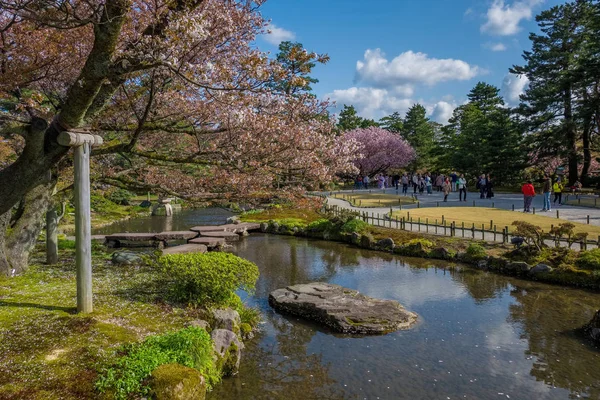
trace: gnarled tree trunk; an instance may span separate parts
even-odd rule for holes
[[[10,276],[19,274],[26,270],[29,262],[29,255],[35,244],[44,225],[44,215],[50,203],[56,180],[48,177],[45,182],[37,186],[27,193],[20,203],[15,214],[10,210],[0,216],[0,274]]]

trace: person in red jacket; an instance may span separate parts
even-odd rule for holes
[[[524,196],[524,212],[530,212],[531,210],[531,205],[533,200],[535,196],[535,189],[533,185],[531,179],[524,184],[522,188],[522,192]]]

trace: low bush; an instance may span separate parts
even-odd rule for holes
[[[159,262],[161,266],[169,297],[176,302],[186,303],[194,305],[213,306],[227,305],[235,294],[235,290],[242,289],[252,294],[259,275],[258,267],[253,263],[231,254],[218,252],[211,252],[204,254],[181,254],[167,255],[160,257]]]
[[[365,231],[369,226],[367,223],[359,219],[355,218],[352,218],[348,220],[341,226],[340,231],[342,233],[350,234],[355,232],[357,233],[361,233]]]
[[[130,201],[134,196],[132,193],[124,189],[118,189],[111,192],[106,195],[106,198],[112,202],[119,205],[130,205]]]
[[[319,219],[307,225],[306,229],[310,232],[316,233],[317,232],[322,232],[329,231],[333,228],[333,224],[330,220],[326,219]]]
[[[481,244],[475,243],[470,243],[466,250],[466,253],[469,259],[474,260],[479,260],[484,259],[487,255],[487,253],[485,249]]]
[[[121,350],[124,354],[116,360],[113,365],[102,370],[95,386],[99,391],[117,399],[126,399],[135,395],[140,396],[149,395],[150,387],[144,382],[155,368],[161,365],[175,363],[198,370],[203,374],[209,387],[219,382],[220,378],[213,361],[212,341],[208,333],[203,329],[195,327],[190,327],[175,332],[149,337],[142,342],[125,346]]]
[[[600,270],[600,249],[594,249],[582,252],[576,262],[576,266],[582,269],[591,270]]]

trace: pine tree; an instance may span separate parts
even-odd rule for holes
[[[519,113],[526,118],[530,130],[534,133],[533,142],[539,155],[566,157],[568,161],[569,173],[568,179],[571,185],[578,179],[579,152],[578,147],[579,131],[584,110],[578,100],[583,93],[582,83],[583,74],[577,60],[580,56],[585,36],[582,26],[590,1],[578,1],[557,6],[543,12],[535,18],[543,34],[531,33],[532,50],[524,52],[525,65],[512,67],[511,72],[520,75],[526,75],[530,82],[519,108]]]
[[[427,168],[431,166],[432,150],[434,146],[434,130],[430,120],[426,116],[426,111],[425,107],[419,104],[414,104],[407,112],[403,123],[403,127],[400,134],[411,144],[417,153],[417,157],[413,165],[416,169]]]

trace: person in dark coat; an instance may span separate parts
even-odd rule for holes
[[[486,198],[489,199],[493,198],[494,197],[493,188],[493,180],[492,180],[490,175],[488,173],[486,183]]]

